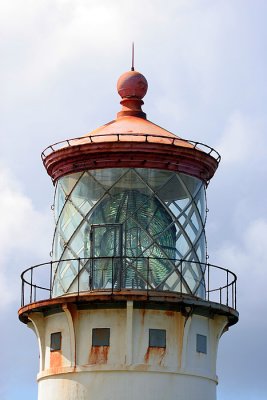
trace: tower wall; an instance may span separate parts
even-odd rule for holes
[[[198,315],[184,315],[180,312],[170,310],[139,308],[138,304],[129,301],[120,305],[109,304],[102,308],[78,309],[73,305],[65,305],[62,312],[43,316],[39,314],[29,314],[39,340],[41,359],[40,371],[38,375],[39,389],[38,400],[59,400],[123,399],[132,400],[138,397],[148,400],[176,399],[183,400],[196,400],[194,399],[212,400],[216,399],[216,361],[218,341],[227,323],[227,317],[217,316],[212,319]],[[94,346],[92,342],[92,331],[97,328],[110,328],[109,346]],[[150,330],[166,331],[165,347],[160,343],[151,343]],[[51,352],[51,333],[61,332],[61,350]],[[206,339],[206,349],[197,349],[197,334]]]

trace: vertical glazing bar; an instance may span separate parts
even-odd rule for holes
[[[234,306],[234,281],[231,286],[232,288],[232,308],[236,308]]]
[[[220,305],[222,302],[222,289],[220,286]]]
[[[36,285],[34,285],[34,302],[36,302]]]

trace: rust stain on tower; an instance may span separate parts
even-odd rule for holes
[[[236,305],[236,275],[227,269],[207,263],[207,251],[205,229],[207,207],[206,202],[206,189],[220,162],[220,155],[209,146],[181,138],[148,120],[141,106],[148,87],[146,78],[139,72],[133,70],[123,74],[118,81],[117,88],[122,108],[114,120],[84,135],[48,146],[42,154],[43,163],[55,186],[55,229],[52,260],[29,268],[22,273],[22,302],[18,317],[22,322],[33,325],[40,345],[39,400],[89,400],[96,399],[125,400],[127,393],[136,393],[136,397],[152,400],[174,400],[179,393],[179,400],[194,400],[198,398],[216,400],[216,351],[220,335],[239,320]],[[56,344],[47,350],[52,334]]]
[[[60,351],[54,351],[50,352],[50,368],[52,369],[56,369],[62,367],[62,352]]]
[[[91,349],[89,357],[89,364],[106,364],[108,360],[109,346],[92,346]]]

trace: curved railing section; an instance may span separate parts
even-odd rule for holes
[[[90,135],[64,140],[53,144],[44,149],[41,155],[43,161],[46,157],[54,152],[66,147],[70,147],[72,146],[79,145],[78,141],[82,141],[82,144],[91,143],[98,143],[102,142],[103,137],[105,142],[119,142],[128,141],[124,139],[131,137],[130,141],[133,141],[133,138],[138,138],[138,142],[153,142],[153,138],[160,139],[161,144],[180,146],[182,142],[188,143],[198,150],[202,151],[215,159],[219,163],[221,159],[220,154],[213,148],[207,145],[200,142],[189,140],[182,139],[177,137],[173,137],[149,134],[145,134],[141,133],[118,133],[94,135]]]
[[[21,307],[38,301],[51,299],[55,297],[54,271],[56,271],[59,263],[72,263],[77,270],[77,277],[74,286],[65,293],[62,296],[72,294],[79,296],[87,292],[100,291],[106,291],[110,293],[117,293],[123,290],[146,291],[148,296],[150,291],[167,292],[174,292],[166,289],[161,285],[156,287],[152,281],[150,272],[155,262],[155,258],[142,258],[143,264],[142,273],[136,278],[130,281],[125,279],[125,272],[121,266],[125,264],[126,257],[104,257],[100,258],[81,258],[69,259],[58,261],[53,261],[32,266],[24,271],[21,275],[22,286],[21,295]],[[237,278],[235,274],[227,269],[207,263],[198,263],[186,260],[176,260],[177,264],[177,276],[179,276],[180,283],[178,289],[175,293],[185,294],[200,299],[213,302],[230,307],[236,310],[236,284]],[[196,293],[189,293],[187,288],[191,285],[186,275],[188,270],[188,263],[193,264],[202,271],[202,278],[198,285],[204,286],[204,293],[203,297],[199,297]],[[84,272],[88,278],[85,285]],[[138,262],[139,257],[130,262]]]

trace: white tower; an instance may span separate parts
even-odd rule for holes
[[[205,188],[216,170],[220,157],[216,151],[205,145],[182,139],[147,120],[141,108],[147,89],[147,80],[139,73],[131,70],[120,77],[118,86],[122,107],[115,120],[82,137],[67,140],[48,147],[42,154],[44,164],[56,187],[54,204],[55,230],[53,245],[53,261],[32,267],[22,273],[22,306],[19,311],[19,319],[33,328],[38,338],[40,357],[40,369],[38,375],[39,400],[164,400],[216,400],[216,368],[217,346],[222,333],[239,320],[236,308],[236,276],[228,270],[207,263],[205,230],[206,212]]]

